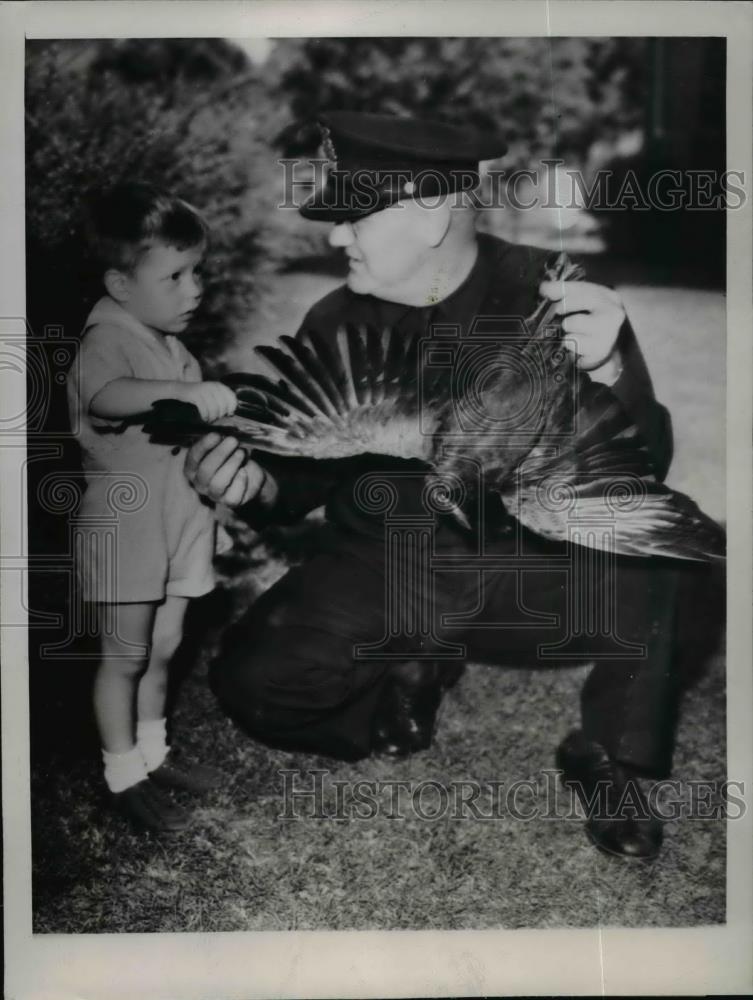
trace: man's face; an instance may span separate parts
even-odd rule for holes
[[[332,230],[329,241],[331,246],[343,248],[350,264],[346,285],[357,294],[370,294],[387,301],[411,303],[412,280],[426,261],[428,250],[424,230],[417,216],[417,207],[412,200],[405,200],[364,218],[349,222],[336,224]]]
[[[199,273],[199,265],[204,253],[204,246],[182,250],[162,245],[156,245],[148,250],[141,258],[132,273],[126,277],[127,298],[124,304],[128,310],[146,325],[165,333],[179,334],[186,328],[201,299],[201,283]]]

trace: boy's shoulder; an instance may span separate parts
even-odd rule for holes
[[[102,321],[86,326],[81,336],[78,351],[78,361],[72,368],[80,368],[84,371],[109,370],[115,365],[118,369],[131,371],[137,363],[139,355],[138,347],[135,343],[136,338],[129,335],[128,331],[112,322]]]
[[[80,339],[82,347],[92,347],[96,345],[120,345],[125,338],[126,332],[123,327],[108,321],[89,323],[84,327]]]
[[[112,353],[131,358],[142,353],[144,336],[141,327],[140,321],[111,299],[104,297],[95,304],[85,322],[81,337],[80,350],[82,355]]]
[[[84,322],[83,335],[88,335],[95,329],[100,336],[102,330],[108,330],[112,333],[125,330],[134,330],[140,322],[116,302],[108,296],[104,296],[95,303]]]

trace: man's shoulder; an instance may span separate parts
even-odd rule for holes
[[[484,274],[484,280],[479,309],[483,314],[525,317],[532,312],[538,300],[538,287],[543,278],[545,266],[553,251],[523,244],[513,244],[501,238],[482,233],[478,235],[479,248]]]
[[[304,325],[315,325],[317,321],[327,320],[334,315],[341,315],[343,310],[349,306],[350,293],[348,287],[344,284],[337,287],[316,301],[309,309],[304,319]]]
[[[544,265],[554,255],[552,250],[524,244],[516,244],[488,233],[479,233],[477,238],[481,254],[495,275],[501,275],[524,282],[541,280],[541,275]]]
[[[299,328],[313,330],[325,335],[334,330],[343,323],[352,323],[357,324],[374,322],[378,308],[377,301],[372,296],[353,293],[344,283],[328,293],[314,303],[307,312]]]

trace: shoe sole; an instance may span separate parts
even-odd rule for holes
[[[657,859],[661,850],[661,844],[652,854],[633,854],[611,850],[598,840],[586,822],[585,827],[586,835],[593,846],[603,854],[615,859],[619,859],[626,863],[633,863],[637,862],[650,863]]]
[[[610,857],[620,859],[626,862],[651,862],[659,856],[662,844],[658,845],[655,851],[650,854],[633,854],[612,850],[602,843],[590,827],[589,819],[584,821],[584,828],[587,836],[592,845],[602,853]],[[560,777],[560,783],[577,797],[585,810],[586,806],[581,797],[582,780],[574,778],[566,778],[563,773]]]

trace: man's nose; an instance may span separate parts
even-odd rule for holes
[[[201,296],[203,289],[201,279],[195,275],[190,275],[188,278],[187,287],[187,291],[190,297],[194,298],[198,298]]]
[[[334,224],[329,236],[329,243],[334,248],[341,247],[345,247],[349,245],[353,242],[354,236],[352,225],[348,222]]]

